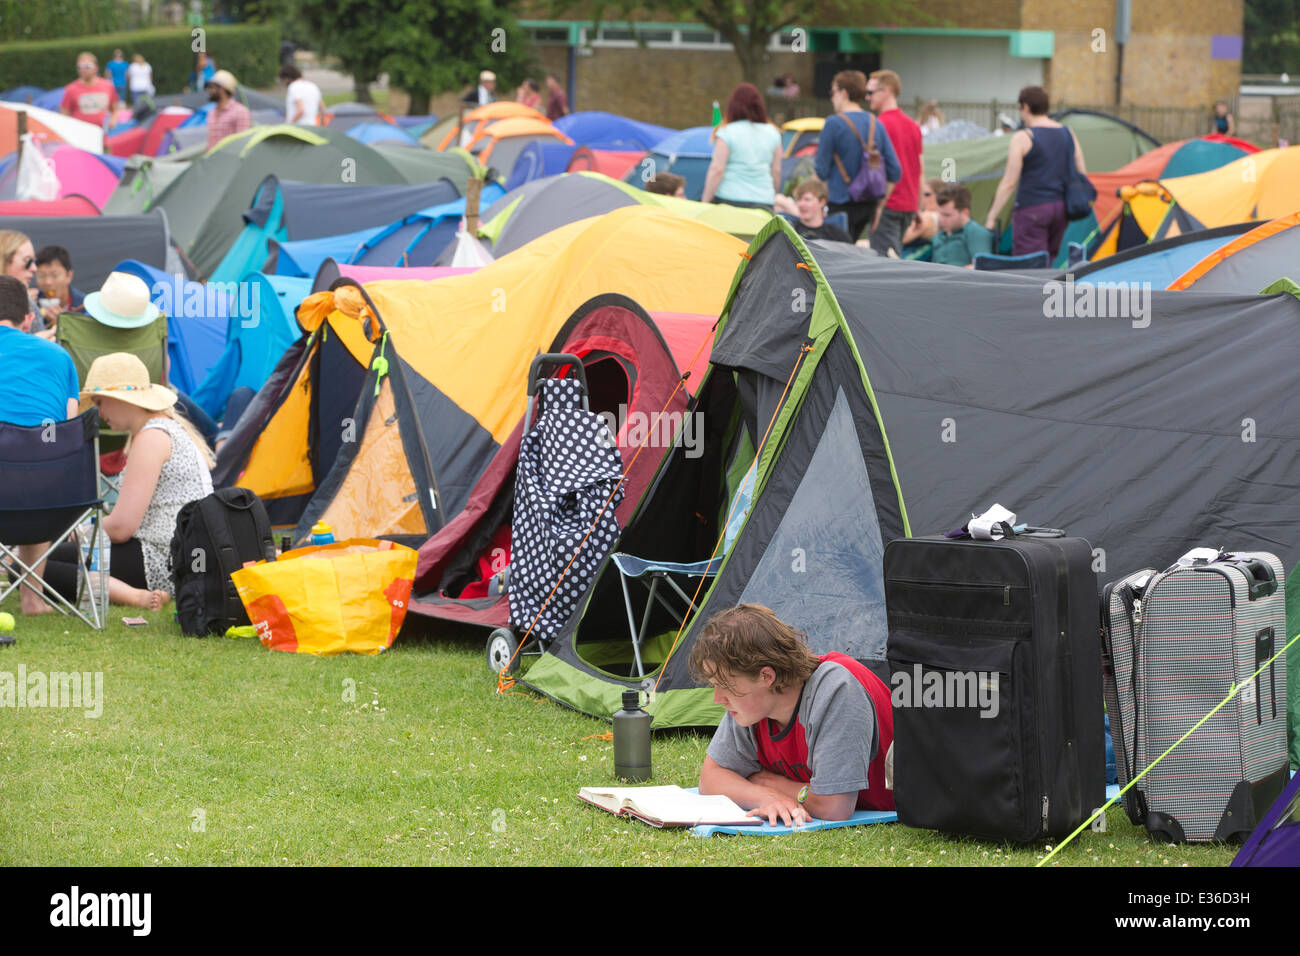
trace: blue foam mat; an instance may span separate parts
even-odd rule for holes
[[[816,819],[799,827],[773,826],[765,822],[758,826],[697,825],[691,828],[692,835],[702,837],[717,835],[752,835],[769,836],[811,832],[844,827],[897,822],[897,813],[893,811],[856,811],[850,818],[840,821],[831,821]],[[1119,784],[1109,784],[1106,789],[1107,802],[1119,794],[1120,788]],[[692,792],[698,792],[697,788],[690,788]]]
[[[896,822],[897,816],[896,811],[856,811],[851,817],[841,821],[832,821],[816,819],[797,827],[773,826],[765,822],[757,826],[698,825],[691,828],[692,835],[702,837],[717,835],[757,835],[768,836],[798,833],[805,833],[843,827]],[[698,788],[687,788],[692,792],[698,792]]]

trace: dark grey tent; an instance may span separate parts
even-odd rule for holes
[[[637,200],[614,182],[583,175],[563,174],[533,181],[511,192],[519,194],[512,207],[511,195],[503,196],[487,212],[510,210],[492,238],[492,255],[497,258],[515,250],[559,226],[585,218],[603,214],[617,208],[636,204]],[[484,228],[491,228],[493,224],[491,219],[483,218]]]
[[[85,293],[96,291],[116,265],[126,259],[134,259],[170,273],[182,272],[181,262],[172,246],[167,217],[160,209],[139,215],[69,217],[0,217],[0,229],[11,229],[25,233],[31,240],[36,251],[47,245],[58,245],[68,249],[75,273],[74,284]]]
[[[411,212],[457,199],[460,195],[455,184],[446,179],[409,185],[384,185],[374,186],[334,183],[295,182],[273,174],[267,176],[257,188],[250,207],[243,213],[244,227],[210,277],[212,281],[240,281],[248,272],[261,270],[268,257],[268,240],[291,241],[321,238],[383,225],[399,220]]]
[[[655,608],[647,634],[656,726],[711,722],[719,715],[686,670],[691,643],[708,616],[739,601],[762,602],[809,635],[813,647],[874,659],[882,650],[880,547],[894,536],[948,531],[997,501],[1033,524],[1063,528],[1093,543],[1101,582],[1145,566],[1165,566],[1196,545],[1275,552],[1291,568],[1300,557],[1300,373],[1293,358],[1300,346],[1300,302],[1295,297],[1147,291],[1122,299],[1114,289],[870,257],[846,243],[805,243],[778,219],[755,238],[733,286],[694,411],[703,416],[704,454],[693,460],[674,447],[619,543],[618,551],[657,561],[698,561],[712,554],[746,461],[745,440],[767,433],[747,518],[665,664],[678,623]],[[577,709],[604,717],[614,712],[620,690],[642,684],[626,667],[631,655],[619,570],[607,560],[569,629],[523,672],[521,681]]]

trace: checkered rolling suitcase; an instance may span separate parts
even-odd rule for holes
[[[1248,835],[1288,781],[1285,656],[1255,677],[1257,669],[1285,645],[1284,569],[1276,556],[1264,553],[1237,553],[1175,566],[1163,572],[1139,571],[1106,585],[1102,600],[1103,675],[1121,786],[1150,768],[1125,799],[1127,815],[1157,838],[1176,842],[1223,841]],[[1236,687],[1239,692],[1167,756],[1160,757]]]

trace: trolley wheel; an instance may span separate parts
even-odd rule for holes
[[[500,674],[503,668],[509,667],[511,673],[517,670],[519,662],[516,653],[518,642],[512,629],[505,626],[492,631],[487,642],[486,656],[488,665],[493,674]]]

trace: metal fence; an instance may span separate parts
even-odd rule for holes
[[[1069,108],[1086,109],[1118,117],[1138,127],[1161,142],[1190,138],[1210,133],[1211,107],[1154,107],[1110,104],[1106,105],[1054,103],[1053,111]],[[1014,101],[994,101],[940,101],[939,106],[945,121],[963,120],[975,123],[991,131],[997,128],[999,114],[1005,114],[1014,122],[1018,123],[1018,104]],[[829,116],[833,111],[829,100],[812,97],[789,99],[769,97],[767,103],[769,114],[776,123],[809,116]],[[915,118],[919,113],[924,101],[918,98],[901,104],[906,111]],[[1297,118],[1300,119],[1300,104],[1296,104]]]

